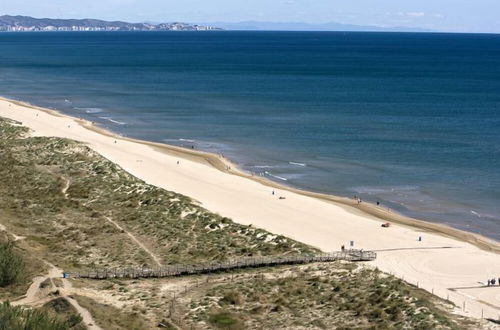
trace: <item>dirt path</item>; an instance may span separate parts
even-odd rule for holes
[[[65,185],[62,189],[61,191],[63,194],[66,200],[67,198],[68,200],[69,196],[67,192],[68,188],[69,189],[71,182],[69,179],[63,178],[65,181]]]
[[[104,330],[96,325],[94,320],[89,311],[79,305],[77,301],[68,295],[73,294],[73,287],[70,281],[62,278],[63,271],[50,263],[46,262],[49,267],[49,270],[47,274],[43,276],[36,276],[26,292],[25,296],[18,300],[12,302],[13,306],[27,305],[28,306],[40,306],[52,300],[62,297],[68,301],[76,310],[82,318],[82,322],[86,325],[89,330]],[[26,237],[15,235],[14,233],[7,231],[7,229],[4,225],[0,224],[0,230],[4,231],[13,236],[15,241],[17,241],[25,238]],[[66,179],[66,183],[62,191],[62,192],[67,199],[68,197],[67,191],[70,185],[70,181]],[[56,288],[53,279],[60,278],[63,284],[62,288]],[[43,287],[40,285],[48,279],[50,280],[50,285]],[[54,294],[57,290],[59,294]]]
[[[102,328],[101,328],[95,324],[95,321],[94,321],[92,316],[88,310],[80,306],[79,304],[74,298],[70,297],[66,297],[65,299],[75,308],[82,318],[83,322],[87,327],[90,330],[102,330]]]
[[[47,274],[43,276],[38,276],[33,279],[33,282],[28,289],[26,294],[22,299],[12,302],[12,305],[17,306],[23,305],[28,306],[40,306],[52,300],[62,297],[68,301],[76,310],[89,330],[103,330],[95,322],[92,316],[88,310],[80,306],[74,298],[70,297],[74,292],[71,282],[67,279],[62,278],[63,271],[48,262],[49,270]],[[62,283],[62,287],[56,288],[53,281],[56,278],[61,279]],[[50,285],[42,288],[40,284],[48,279],[50,280]],[[58,291],[57,294],[54,292]]]
[[[11,235],[13,238],[14,236],[14,241],[18,241],[26,238],[23,236],[19,236],[13,233],[8,231],[6,227],[4,225],[0,224],[0,231],[4,231]]]
[[[133,234],[126,230],[115,221],[109,217],[104,215],[103,216],[105,219],[119,230],[124,233],[126,233],[133,242],[148,254],[158,267],[162,266],[161,260],[151,251],[133,235]],[[70,181],[68,179],[64,179],[66,180],[66,184],[62,191],[62,192],[67,200],[68,196],[67,191],[70,185]],[[91,201],[83,204],[83,205],[87,206],[93,201]]]
[[[105,219],[112,224],[119,230],[127,234],[130,238],[132,240],[152,258],[158,267],[162,266],[160,259],[154,254],[143,244],[131,233],[127,231],[116,222],[110,218],[106,216],[104,216]]]
[[[33,279],[33,282],[28,289],[26,295],[22,299],[12,302],[12,305],[16,306],[19,305],[37,305],[44,304],[47,300],[47,296],[49,295],[50,287],[44,288],[40,287],[41,283],[48,279],[57,278],[62,278],[62,271],[53,266],[48,264],[50,267],[49,271],[46,275],[42,276],[38,276]]]

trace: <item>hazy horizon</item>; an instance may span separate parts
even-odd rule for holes
[[[256,22],[316,24],[328,24],[332,23],[385,28],[420,29],[441,32],[500,33],[500,2],[491,0],[478,0],[473,3],[467,0],[442,0],[438,2],[430,0],[415,1],[402,3],[395,0],[381,0],[376,3],[368,0],[359,0],[355,2],[344,0],[317,0],[313,2],[304,0],[283,0],[273,1],[257,0],[252,2],[221,0],[208,1],[201,3],[195,0],[178,1],[164,0],[88,0],[83,3],[75,0],[54,0],[42,2],[31,0],[27,0],[20,3],[12,2],[0,3],[0,14],[30,16],[40,18],[82,19],[87,18],[133,22],[165,22],[180,21],[192,23],[239,23],[252,21]]]

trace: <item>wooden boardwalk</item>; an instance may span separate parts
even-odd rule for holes
[[[95,269],[82,272],[65,273],[65,277],[78,278],[99,279],[122,278],[129,278],[133,279],[140,278],[156,278],[215,273],[247,268],[254,268],[284,265],[305,264],[319,262],[330,262],[342,260],[355,262],[358,261],[371,261],[376,259],[376,252],[350,249],[338,252],[310,255],[298,255],[265,257],[247,258],[222,262],[212,262],[193,265],[188,265],[180,264],[154,268],[135,268],[113,269]]]

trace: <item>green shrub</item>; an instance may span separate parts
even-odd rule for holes
[[[220,311],[210,315],[209,322],[215,327],[219,329],[238,330],[244,328],[244,324],[238,316],[234,314],[227,311]]]
[[[14,246],[14,242],[4,242],[0,244],[0,287],[5,287],[14,283],[19,278],[21,274],[24,269],[24,264],[21,256],[20,256],[13,251]]]
[[[229,291],[228,293],[227,291],[221,300],[220,303],[224,304],[233,305],[241,305],[243,300],[241,295],[239,292],[235,291]]]
[[[62,321],[55,317],[50,316],[47,312],[11,306],[9,302],[5,302],[0,305],[0,330],[66,330],[70,328],[67,323]]]

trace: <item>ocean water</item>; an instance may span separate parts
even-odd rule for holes
[[[94,121],[101,126],[127,136],[223,153],[243,168],[284,184],[306,189],[345,196],[357,195],[407,215],[446,224],[500,240],[500,35],[375,33],[267,32],[122,32],[104,33],[0,33],[0,95],[55,109]]]

